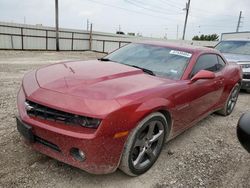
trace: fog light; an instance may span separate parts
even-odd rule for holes
[[[81,150],[77,148],[71,148],[70,153],[72,157],[78,161],[82,161],[81,162],[85,160],[86,158],[85,153]]]

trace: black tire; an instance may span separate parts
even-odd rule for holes
[[[249,93],[250,93],[250,89],[246,89],[246,92]]]
[[[231,91],[229,96],[222,110],[217,111],[218,114],[225,116],[227,116],[231,114],[236,104],[238,97],[240,89],[240,85],[237,83],[233,88]]]
[[[162,113],[156,112],[149,115],[140,122],[137,126],[130,134],[128,138],[122,155],[120,164],[119,168],[128,175],[132,176],[136,176],[140,175],[144,173],[151,168],[151,167],[155,162],[160,154],[166,138],[168,127],[167,121],[165,117]]]

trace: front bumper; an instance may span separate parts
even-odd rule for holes
[[[243,72],[243,77],[242,82],[241,89],[250,89],[250,72]]]
[[[109,138],[84,139],[58,134],[54,132],[39,128],[35,126],[31,126],[26,123],[24,123],[20,120],[17,119],[17,125],[19,120],[25,125],[28,125],[28,127],[32,128],[32,136],[28,138],[19,130],[20,133],[24,136],[26,140],[26,144],[32,147],[33,149],[51,157],[68,164],[84,170],[90,173],[97,174],[104,174],[113,172],[116,170],[119,163],[119,152],[115,151],[109,146],[115,147],[119,146],[119,141],[110,140]],[[78,161],[72,156],[70,152],[72,148],[77,148],[83,151],[86,156],[86,160],[82,161]],[[120,142],[121,146],[123,144]]]
[[[244,79],[242,80],[241,89],[250,89],[250,79]]]
[[[241,87],[241,89],[250,89],[250,72],[243,72],[243,77]]]
[[[33,148],[33,149],[51,157],[68,164],[84,170],[90,173],[97,174],[104,174],[113,172],[117,169],[123,149],[127,136],[116,138],[113,137],[113,132],[109,133],[106,132],[99,127],[98,129],[92,129],[80,127],[78,128],[51,121],[28,116],[24,107],[25,96],[23,90],[21,89],[18,95],[18,101],[19,119],[16,120],[27,126],[25,127],[31,131],[26,134],[31,135],[30,139],[23,135],[26,139],[26,143]],[[72,148],[77,148],[84,152],[86,157],[85,161],[79,161],[74,158],[71,153]],[[107,127],[108,121],[102,121],[100,126]],[[19,127],[19,132],[22,132]]]

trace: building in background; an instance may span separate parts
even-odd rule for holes
[[[236,32],[222,33],[221,36],[221,40],[234,39],[250,39],[250,31],[247,31],[243,32]]]

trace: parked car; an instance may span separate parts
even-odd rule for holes
[[[232,39],[230,40],[226,40],[219,42],[217,46],[215,48],[221,52],[228,61],[232,61],[237,63],[240,65],[241,65],[243,72],[243,78],[241,88],[247,90],[245,91],[250,92],[250,40],[248,39]]]
[[[246,112],[248,113],[243,114],[241,117],[238,122],[237,131],[237,135],[238,139],[243,147],[250,153],[250,112]]]
[[[242,77],[240,65],[228,63],[220,53],[214,49],[157,42],[141,42],[129,44],[98,60],[66,62],[59,63],[40,68],[25,75],[17,99],[19,114],[17,118],[17,129],[26,139],[26,143],[39,152],[84,170],[90,173],[99,174],[114,172],[118,167],[128,175],[135,176],[142,174],[148,170],[157,159],[162,149],[164,142],[170,140],[195,124],[213,112],[218,112],[223,115],[229,115],[233,110],[237,100]]]

